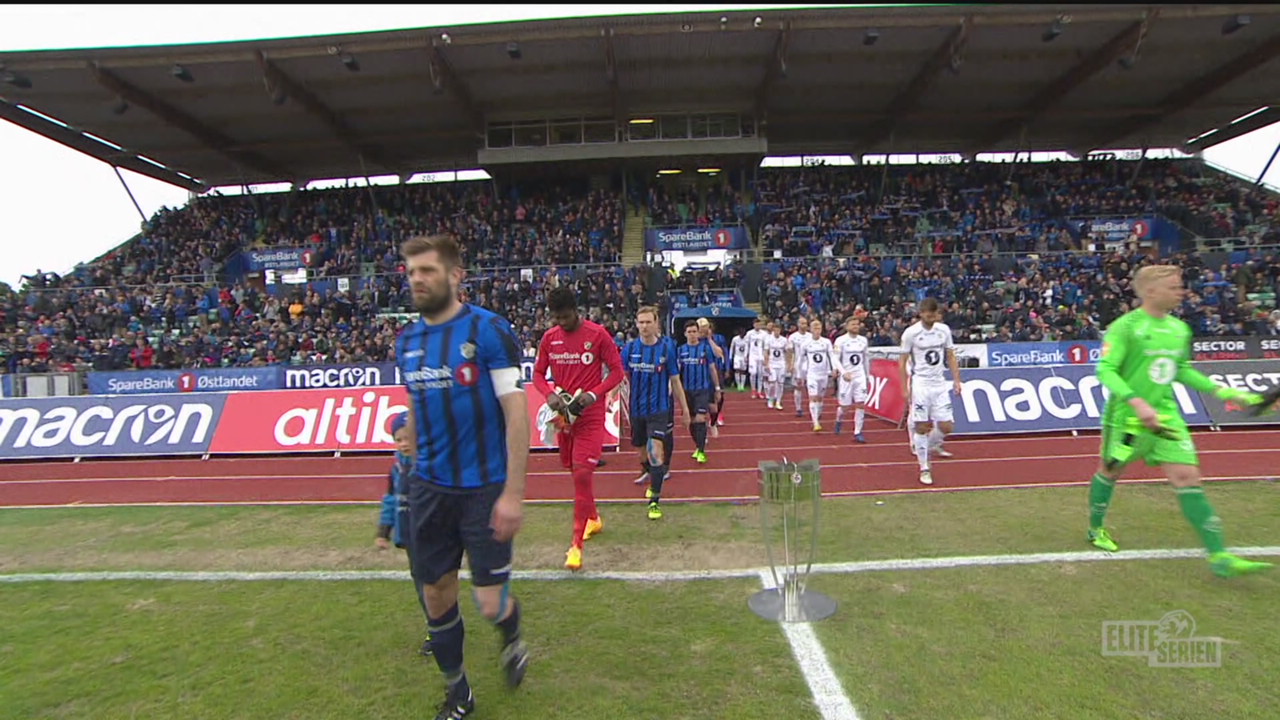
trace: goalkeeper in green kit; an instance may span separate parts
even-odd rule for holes
[[[1142,306],[1116,319],[1107,329],[1096,375],[1110,393],[1102,417],[1101,462],[1090,487],[1090,543],[1111,553],[1119,549],[1103,525],[1115,483],[1130,463],[1139,460],[1162,466],[1170,483],[1174,486],[1183,514],[1199,534],[1207,550],[1212,571],[1219,576],[1230,577],[1262,571],[1273,566],[1269,563],[1249,561],[1226,552],[1221,522],[1203,491],[1197,452],[1174,395],[1173,382],[1242,405],[1256,405],[1265,401],[1260,394],[1219,386],[1190,365],[1191,329],[1186,323],[1168,314],[1182,303],[1184,290],[1179,266],[1155,265],[1141,268],[1134,277],[1133,286]]]

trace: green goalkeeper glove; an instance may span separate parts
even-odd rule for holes
[[[1253,406],[1258,405],[1264,402],[1264,397],[1258,393],[1227,387],[1220,387],[1213,393],[1217,398],[1226,402],[1231,402],[1243,406]]]

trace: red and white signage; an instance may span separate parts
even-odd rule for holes
[[[394,443],[389,431],[392,418],[408,409],[406,390],[399,385],[367,388],[249,392],[229,394],[208,451],[215,454],[325,452],[344,450],[394,450]],[[530,384],[524,387],[528,399],[532,449],[556,449],[555,434],[542,431],[549,413],[542,394]],[[619,408],[616,397],[606,409],[606,447],[617,446],[619,441]]]

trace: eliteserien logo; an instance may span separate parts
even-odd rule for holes
[[[1195,637],[1196,624],[1194,619],[1187,611],[1177,610],[1165,614],[1159,621],[1105,621],[1102,625],[1102,656],[1147,657],[1149,667],[1174,668],[1190,668],[1221,667],[1224,641],[1220,637]]]
[[[125,441],[146,446],[200,443],[207,439],[214,419],[214,408],[204,403],[184,403],[176,410],[170,405],[135,404],[116,409],[108,405],[95,405],[80,409],[70,405],[53,407],[42,412],[36,408],[0,409],[0,447],[16,450],[27,448],[50,448],[68,443],[76,447],[113,447],[125,437]]]

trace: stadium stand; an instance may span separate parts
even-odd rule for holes
[[[692,305],[706,304],[710,290],[735,287],[760,300],[764,314],[790,322],[815,313],[829,324],[856,312],[868,318],[873,345],[895,344],[920,298],[935,295],[947,305],[946,319],[963,342],[1093,339],[1128,306],[1128,274],[1151,257],[1129,245],[1098,253],[1102,240],[1081,234],[1067,218],[1158,213],[1180,224],[1189,236],[1238,239],[1228,263],[1208,269],[1194,250],[1171,258],[1186,268],[1190,291],[1184,315],[1200,335],[1275,334],[1273,311],[1280,261],[1261,250],[1280,242],[1276,196],[1193,161],[1105,162],[882,166],[762,170],[752,186],[736,190],[728,180],[701,193],[654,183],[642,191],[648,223],[654,227],[746,223],[757,232],[762,255],[782,254],[766,262],[757,288],[737,266],[691,269],[654,288],[648,271],[620,266],[624,207],[620,194],[564,185],[523,193],[515,186],[497,197],[493,183],[425,184],[227,197],[205,195],[182,209],[157,212],[141,236],[64,277],[38,272],[0,308],[3,373],[369,362],[389,359],[401,314],[411,308],[395,247],[414,233],[449,231],[466,240],[469,296],[482,305],[507,308],[523,343],[530,347],[548,325],[541,299],[545,289],[568,283],[592,316],[624,339],[631,334],[630,316],[643,301],[668,306],[671,290],[692,291]],[[315,248],[314,278],[368,277],[362,287],[344,291],[278,284],[265,288],[228,281],[222,261],[244,248],[303,246]]]

